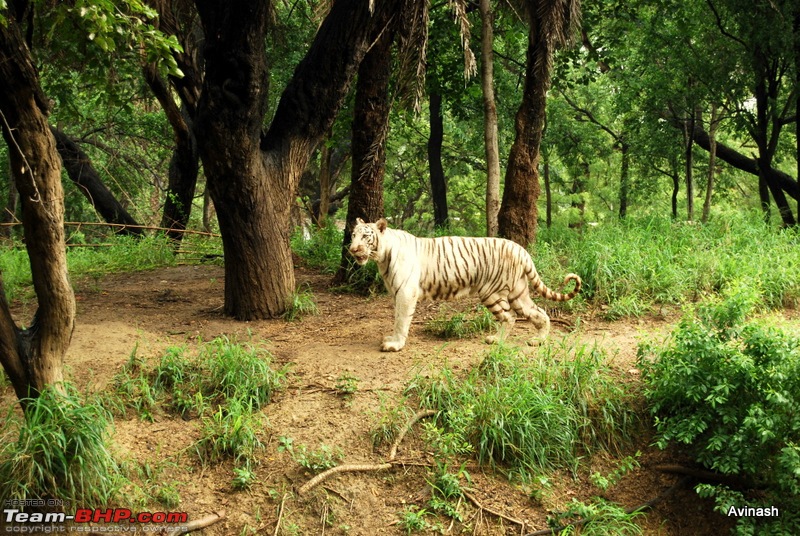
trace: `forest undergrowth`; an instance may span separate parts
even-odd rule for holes
[[[609,319],[649,315],[664,307],[684,309],[684,316],[665,343],[644,344],[639,348],[643,388],[635,389],[606,365],[607,357],[600,348],[555,338],[533,351],[499,345],[487,351],[473,368],[457,371],[442,363],[414,375],[399,398],[385,400],[371,425],[371,439],[377,450],[394,441],[411,414],[423,410],[434,416],[416,425],[435,462],[428,470],[429,500],[398,511],[398,525],[409,534],[465,522],[459,504],[471,500],[471,464],[499,473],[534,498],[546,493],[554,471],[577,474],[586,460],[600,453],[618,460],[616,470],[591,475],[599,497],[639,463],[630,450],[640,436],[655,433],[655,446],[689,445],[699,465],[718,474],[741,479],[744,488],[702,483],[696,489],[701,496],[713,498],[721,512],[740,504],[776,505],[783,512],[797,510],[792,498],[800,491],[800,438],[793,408],[800,404],[797,382],[800,353],[797,333],[764,317],[768,311],[796,307],[800,298],[800,250],[796,231],[772,229],[757,219],[735,214],[706,225],[691,225],[662,218],[630,219],[581,230],[542,229],[532,253],[542,277],[551,284],[570,271],[582,275],[585,292],[562,308],[578,316],[592,310]],[[169,348],[152,368],[136,358],[135,351],[104,397],[80,395],[73,387],[41,397],[27,421],[9,413],[0,434],[5,440],[0,456],[0,474],[7,476],[1,496],[19,498],[68,497],[79,505],[93,506],[119,500],[121,491],[168,508],[181,504],[175,481],[156,483],[163,469],[111,457],[105,426],[130,412],[143,421],[167,414],[196,423],[200,436],[189,448],[200,466],[226,459],[232,461],[231,490],[248,490],[257,479],[256,460],[264,447],[256,431],[268,426],[259,412],[292,373],[271,366],[272,356],[252,343],[221,338],[200,344],[196,354],[179,347]],[[219,239],[195,238],[186,241],[177,257],[166,240],[115,238],[102,248],[70,248],[68,255],[73,277],[98,278],[105,274],[216,259]],[[552,515],[551,527],[593,524],[592,530],[605,534],[640,533],[636,520],[643,513],[597,498],[573,502],[568,511]],[[311,234],[311,239],[293,238],[294,251],[314,269],[330,274],[338,267],[342,234],[331,225]],[[310,475],[341,465],[343,454],[334,444],[312,447],[281,436],[279,447]],[[492,320],[477,309],[449,312],[428,322],[426,329],[448,340],[491,329]],[[0,257],[8,298],[18,302],[31,299],[30,278],[23,248],[5,246]],[[739,535],[767,529],[771,534],[791,534],[800,527],[794,515],[767,522],[743,520],[734,529]],[[311,288],[299,288],[286,321],[317,312]],[[336,392],[345,401],[359,391],[358,377],[342,375],[336,382]],[[744,445],[732,455],[725,445]]]

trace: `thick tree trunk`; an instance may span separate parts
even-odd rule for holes
[[[540,147],[546,111],[546,96],[550,83],[550,59],[553,51],[541,28],[541,20],[533,13],[531,17],[526,64],[526,74],[522,102],[515,118],[516,137],[511,149],[505,179],[505,184],[501,208],[498,215],[499,235],[512,240],[525,247],[534,241],[537,227],[538,210],[537,203],[540,192],[538,164]]]
[[[429,170],[434,216],[434,225],[438,228],[445,228],[448,224],[447,186],[442,161],[443,130],[442,95],[437,92],[433,92],[429,95],[430,133],[427,146]]]
[[[390,105],[388,92],[391,69],[391,48],[394,31],[385,31],[376,41],[359,66],[355,95],[351,150],[352,155],[350,192],[340,267],[334,279],[339,284],[359,280],[355,276],[363,268],[354,262],[348,251],[351,239],[350,231],[358,218],[371,223],[384,216],[383,189],[386,156],[385,143],[388,133]]]
[[[483,96],[484,118],[484,137],[487,171],[486,202],[486,214],[487,236],[492,237],[498,234],[498,213],[500,206],[500,172],[497,111],[495,100],[493,77],[493,16],[490,0],[480,0],[479,6],[482,23],[481,52],[481,84]],[[548,216],[547,225],[550,226],[550,206],[548,201]]]
[[[140,236],[145,232],[138,225],[137,221],[129,214],[103,182],[93,166],[89,157],[70,136],[54,127],[50,128],[56,142],[56,147],[69,177],[77,185],[79,190],[87,199],[104,220],[109,223],[135,226],[129,227],[116,228],[115,233]]]
[[[63,381],[63,362],[74,329],[75,299],[67,274],[60,159],[46,118],[47,106],[32,59],[12,9],[5,25],[0,25],[0,79],[4,81],[0,88],[0,116],[3,136],[8,146],[13,178],[20,195],[26,247],[29,254],[33,284],[39,306],[28,329],[20,329],[13,320],[4,293],[0,287],[0,360],[10,379],[19,398],[35,396],[47,385]]]

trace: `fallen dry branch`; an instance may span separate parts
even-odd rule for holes
[[[381,464],[347,464],[336,466],[317,475],[298,489],[298,495],[303,495],[331,476],[335,474],[346,472],[366,472],[386,470],[391,468],[393,464],[389,462]]]
[[[660,494],[652,499],[638,506],[626,509],[624,514],[628,515],[649,509],[668,498],[678,490],[687,485],[695,477],[689,476],[685,476],[679,480]],[[543,529],[524,535],[527,536],[543,536],[554,535],[568,528],[580,526],[595,520],[591,518],[581,518],[565,525],[553,528]]]
[[[389,469],[396,464],[395,459],[399,444],[414,424],[423,418],[435,415],[437,413],[432,410],[423,410],[416,413],[405,425],[399,432],[391,447],[388,462],[377,464],[346,464],[337,466],[318,474],[298,489],[298,495],[302,495],[306,494],[319,484],[335,474],[347,472],[365,472],[380,471]]]
[[[416,413],[399,432],[392,445],[389,455],[389,461],[394,461],[400,443],[414,424],[423,418],[433,416],[437,413],[433,410],[423,410]]]
[[[504,514],[497,510],[495,510],[480,503],[474,495],[470,494],[468,490],[464,488],[462,488],[463,495],[475,505],[479,510],[488,512],[496,517],[500,518],[521,526],[523,531],[525,526],[525,522]]]
[[[216,513],[214,513],[199,519],[189,522],[184,525],[178,527],[174,532],[170,532],[171,535],[178,535],[185,534],[202,529],[206,528],[225,518],[225,511]]]

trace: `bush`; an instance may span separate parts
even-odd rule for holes
[[[762,496],[745,496],[721,486],[705,486],[699,489],[707,496],[714,496],[724,514],[730,506],[777,506],[782,514],[778,519],[759,527],[758,532],[773,531],[800,534],[800,412],[800,339],[763,321],[747,319],[764,296],[754,284],[738,284],[726,289],[721,298],[707,301],[685,315],[672,335],[671,341],[664,348],[640,347],[640,355],[647,395],[657,430],[656,445],[663,449],[671,443],[687,444],[698,461],[708,468],[727,475],[737,475],[754,487],[766,490]],[[758,518],[741,518],[737,526],[741,533],[750,533],[758,523]]]
[[[441,436],[464,452],[463,444],[469,444],[481,463],[509,466],[524,476],[558,468],[575,469],[580,455],[600,450],[616,452],[629,441],[636,420],[630,397],[613,379],[609,370],[603,362],[604,355],[597,348],[571,347],[564,343],[549,341],[535,355],[527,355],[517,348],[501,345],[492,348],[479,366],[472,369],[464,380],[457,378],[451,369],[445,367],[427,377],[419,375],[413,379],[408,391],[420,398],[421,406],[441,411],[438,424],[446,430]]]
[[[125,480],[107,447],[107,430],[111,421],[109,414],[99,405],[82,403],[75,389],[69,384],[62,384],[63,392],[52,386],[45,388],[37,398],[29,400],[24,420],[9,414],[3,425],[0,443],[0,498],[21,500],[58,499],[74,506],[106,506],[113,501]]]

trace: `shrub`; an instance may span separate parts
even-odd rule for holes
[[[111,422],[111,416],[99,405],[82,403],[74,387],[69,384],[61,384],[63,391],[53,386],[46,387],[37,398],[29,400],[24,419],[9,414],[2,427],[0,454],[0,497],[7,499],[55,499],[82,506],[105,506],[112,502],[125,481],[107,446],[107,430]]]
[[[771,531],[798,533],[800,526],[800,426],[800,339],[763,321],[747,320],[762,296],[754,284],[741,284],[728,287],[721,298],[707,301],[685,315],[672,335],[670,342],[662,348],[642,346],[640,355],[646,386],[646,396],[655,420],[657,446],[663,449],[672,442],[688,445],[698,461],[708,468],[729,475],[738,475],[755,486],[766,490],[763,496],[746,497],[721,486],[705,486],[699,489],[707,496],[714,496],[723,512],[738,500],[738,506],[778,506],[782,517],[758,528],[759,534]],[[758,518],[740,518],[737,527],[743,533],[752,533]]]
[[[464,443],[472,446],[479,462],[492,465],[504,464],[526,477],[531,473],[565,467],[575,469],[580,454],[603,450],[615,452],[628,441],[636,421],[629,396],[612,378],[599,350],[549,341],[535,355],[526,355],[519,349],[499,344],[488,351],[482,363],[470,371],[466,378],[460,380],[447,366],[426,376],[417,375],[407,390],[418,397],[422,406],[441,411],[438,424],[445,429],[446,444],[464,452]]]

